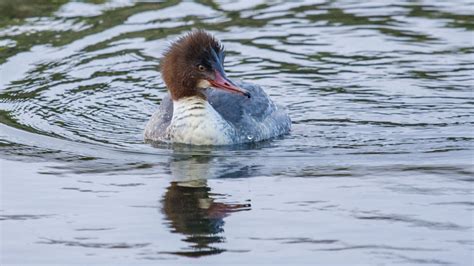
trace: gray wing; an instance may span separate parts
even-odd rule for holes
[[[145,139],[157,141],[164,141],[166,138],[166,130],[170,124],[173,114],[173,102],[168,93],[162,100],[160,104],[159,109],[154,113],[145,127],[144,136]]]
[[[251,116],[258,122],[260,122],[268,116],[268,115],[275,110],[275,105],[269,98],[262,88],[254,84],[240,82],[235,85],[237,85],[250,92],[252,98],[248,98],[239,94],[231,93],[220,90],[212,89],[207,89],[205,93],[209,102],[213,107],[223,118],[237,127],[246,116]]]
[[[239,137],[238,142],[247,142],[258,141],[278,136],[289,132],[291,127],[291,121],[286,111],[275,105],[260,86],[250,83],[238,82],[237,85],[251,93],[250,99],[241,95],[213,89],[207,89],[206,95],[209,102],[213,107],[222,117],[233,125],[236,130]]]

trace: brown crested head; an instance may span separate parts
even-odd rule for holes
[[[170,92],[172,99],[177,100],[184,97],[197,96],[202,96],[201,89],[211,87],[241,94],[250,97],[248,92],[238,87],[226,77],[223,67],[224,57],[224,49],[220,42],[210,34],[202,30],[195,30],[181,37],[173,43],[165,53],[161,61],[161,69],[162,77]]]

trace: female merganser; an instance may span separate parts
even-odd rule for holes
[[[196,30],[178,39],[165,53],[161,61],[161,69],[162,77],[169,91],[169,95],[162,100],[159,110],[152,116],[145,129],[144,136],[146,140],[199,145],[223,145],[245,143],[259,141],[278,136],[290,132],[291,122],[288,114],[282,109],[276,106],[259,86],[247,83],[234,83],[227,78],[223,68],[224,58],[224,49],[218,40],[208,33],[202,30]]]

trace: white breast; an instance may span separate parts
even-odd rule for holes
[[[223,145],[232,143],[232,134],[235,134],[234,130],[230,124],[224,120],[206,100],[199,97],[186,97],[173,102],[173,116],[170,124],[167,130],[167,134],[170,140],[173,142],[198,145]]]

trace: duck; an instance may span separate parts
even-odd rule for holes
[[[145,127],[144,136],[145,141],[198,145],[227,145],[257,142],[273,138],[289,133],[291,128],[291,120],[285,108],[275,104],[260,86],[242,81],[235,82],[228,78],[224,69],[225,49],[221,42],[211,34],[204,30],[198,29],[183,35],[173,42],[164,53],[160,62],[161,76],[168,90],[168,94],[161,100],[159,108],[151,117]]]

